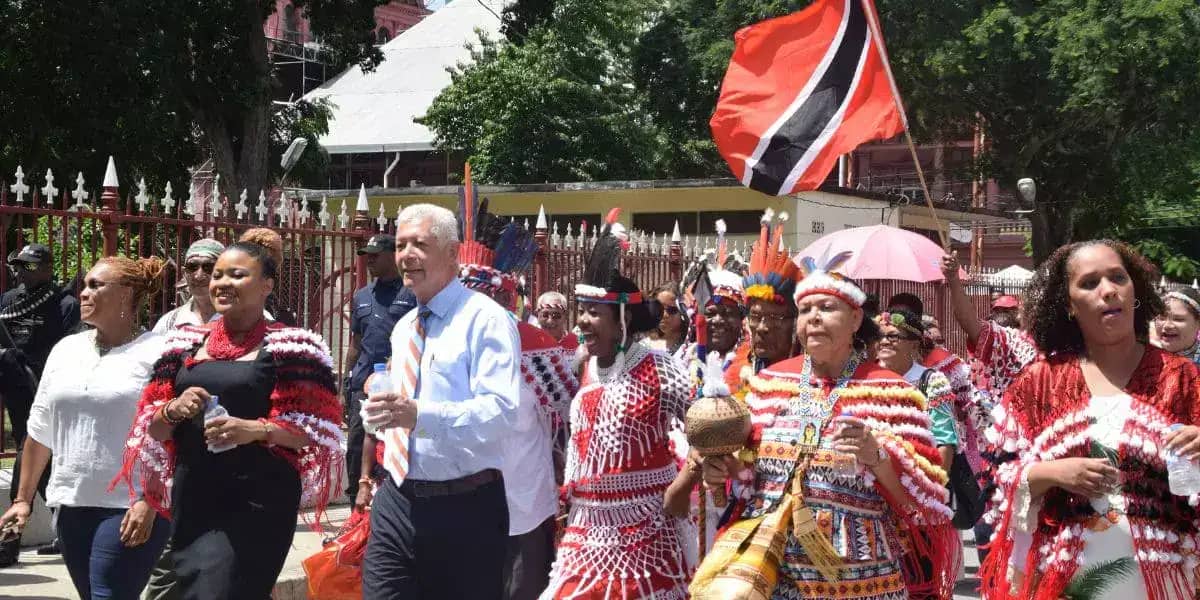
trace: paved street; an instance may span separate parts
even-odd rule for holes
[[[20,561],[16,566],[0,570],[0,599],[23,600],[61,600],[76,597],[60,556],[37,556],[34,550],[30,549],[22,553]],[[274,592],[274,600],[303,600],[308,597],[301,561],[319,548],[320,540],[302,521],[298,519],[297,533],[282,574]],[[978,600],[976,573],[978,565],[973,543],[968,536],[964,538],[966,570],[965,578],[958,583],[954,600]],[[339,527],[349,515],[349,507],[342,506],[331,509],[328,514],[333,528]]]

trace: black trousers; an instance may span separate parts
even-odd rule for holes
[[[355,498],[359,487],[358,482],[362,475],[361,470],[362,453],[365,437],[365,431],[360,414],[361,401],[367,396],[360,390],[348,393],[346,413],[348,428],[346,457],[347,483],[346,494],[352,503]]]
[[[462,494],[419,498],[406,488],[402,491],[388,476],[374,498],[371,514],[371,533],[362,567],[364,600],[461,600],[503,600],[508,524],[508,515],[503,481],[497,480]]]
[[[505,571],[505,589],[508,600],[536,600],[548,585],[550,571],[555,555],[555,520],[553,516],[546,520],[533,530],[526,533],[508,538],[508,556]]]

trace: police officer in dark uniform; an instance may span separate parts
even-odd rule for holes
[[[362,461],[365,433],[359,414],[361,402],[366,396],[362,388],[375,363],[387,363],[391,355],[391,334],[398,320],[416,305],[415,295],[404,287],[395,261],[394,240],[390,235],[375,235],[356,253],[365,258],[367,270],[375,280],[355,292],[351,307],[351,340],[345,363],[354,365],[346,384],[347,406],[347,419],[349,431],[346,459],[349,485],[347,495],[354,501],[365,481],[369,496],[369,473],[362,473]]]
[[[15,498],[21,467],[21,450],[27,431],[26,426],[35,395],[37,383],[52,347],[80,324],[79,302],[53,281],[53,262],[50,248],[41,244],[29,244],[8,261],[20,285],[0,296],[0,322],[12,343],[11,347],[0,348],[0,397],[8,414],[17,450],[9,496],[10,502]],[[19,544],[18,538],[0,544],[0,567],[16,563]],[[38,488],[44,497],[49,474],[47,469]]]

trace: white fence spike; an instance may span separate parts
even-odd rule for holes
[[[235,212],[237,220],[242,220],[249,210],[249,207],[246,202],[248,198],[248,190],[244,188],[240,194],[238,203],[234,205]]]
[[[164,195],[160,200],[160,204],[163,208],[166,215],[170,216],[173,211],[176,201],[172,196],[173,190],[172,185],[169,181],[165,184],[164,191]]]
[[[343,199],[338,219],[339,228],[345,231],[348,227],[350,222],[350,218],[348,214],[348,200]]]
[[[24,182],[25,175],[21,166],[18,166],[15,173],[15,183],[10,186],[10,191],[16,194],[16,203],[23,204],[25,195],[30,191],[30,187],[26,184]]]
[[[45,178],[46,184],[40,189],[47,205],[52,205],[54,200],[58,196],[59,189],[54,186],[53,183],[55,179],[51,169],[47,169]]]
[[[83,173],[79,172],[75,181],[76,183],[76,187],[71,193],[71,197],[76,201],[72,208],[73,209],[87,209],[85,202],[89,198],[89,194],[84,188],[86,182],[85,181]]]
[[[383,202],[381,201],[379,205],[378,213],[378,217],[376,218],[376,222],[378,226],[378,231],[382,233],[386,230],[388,222],[388,218],[386,217]]]
[[[323,194],[320,209],[318,213],[318,219],[323,229],[328,229],[330,224],[331,216],[328,210],[328,199],[326,195]]]
[[[137,204],[139,213],[144,213],[146,205],[150,203],[150,198],[146,192],[147,186],[144,177],[141,177],[136,185],[138,192],[134,198],[135,203]]]
[[[189,184],[188,196],[185,201],[183,208],[183,210],[186,214],[194,216],[196,214],[197,200],[197,187],[194,181]]]
[[[292,211],[292,203],[293,199],[288,198],[286,192],[281,192],[278,205],[277,204],[276,213],[280,219],[280,223],[284,226],[288,225],[288,219],[290,218]]]
[[[266,222],[269,211],[267,204],[265,190],[260,190],[260,194],[258,198],[258,202],[255,211],[259,222]]]

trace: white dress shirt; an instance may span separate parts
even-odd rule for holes
[[[513,435],[519,419],[518,408],[521,400],[519,363],[520,343],[515,322],[507,310],[487,296],[466,288],[455,279],[426,304],[420,304],[400,319],[392,333],[393,364],[400,364],[407,349],[418,317],[427,311],[424,350],[421,357],[416,399],[418,414],[410,445],[408,478],[429,481],[450,481],[488,469],[504,469],[505,439]],[[393,369],[394,382],[399,390],[400,369]],[[505,485],[523,485],[519,480]]]
[[[109,484],[121,469],[125,445],[143,389],[149,380],[153,365],[165,350],[165,336],[148,331],[130,343],[111,349],[101,357],[95,342],[95,330],[69,335],[57,343],[50,352],[28,420],[28,432],[32,439],[52,450],[51,474],[46,493],[48,506],[128,508],[129,496],[123,485],[108,492]]]

